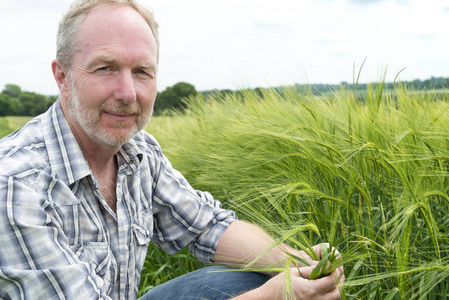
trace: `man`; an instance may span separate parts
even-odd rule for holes
[[[60,98],[49,110],[0,142],[0,299],[135,299],[147,248],[150,241],[169,253],[175,253],[187,245],[196,257],[206,262],[238,266],[249,262],[263,254],[259,263],[273,267],[284,266],[285,250],[312,261],[308,255],[285,246],[279,246],[264,254],[274,242],[264,231],[253,225],[237,220],[233,212],[221,208],[221,204],[206,192],[195,191],[163,155],[155,138],[143,131],[151,116],[157,88],[158,44],[157,25],[151,13],[131,0],[79,0],[73,4],[61,22],[58,36],[57,59],[52,62],[52,70],[60,91]],[[228,272],[211,272],[205,275],[208,269],[193,272],[149,291],[144,299],[226,299],[234,296],[238,299],[282,299],[285,273],[271,277],[260,273]],[[303,267],[300,274],[296,268],[291,269],[292,284],[297,299],[340,299],[336,282],[344,279],[342,269],[322,279],[307,281],[312,268]],[[318,256],[320,247],[315,247]]]

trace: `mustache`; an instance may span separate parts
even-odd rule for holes
[[[119,114],[130,115],[135,114],[140,115],[141,113],[141,108],[136,102],[129,104],[117,103],[109,104],[103,103],[100,107],[100,112],[104,112],[105,111],[110,113]]]

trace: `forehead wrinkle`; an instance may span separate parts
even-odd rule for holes
[[[80,31],[77,36],[80,53],[81,63],[85,66],[95,64],[99,62],[112,63],[125,66],[148,65],[157,64],[157,49],[154,35],[149,27],[142,26],[142,22],[147,25],[142,18],[136,18],[135,11],[126,7],[98,7],[89,13],[83,21]]]
[[[94,54],[89,58],[88,65],[89,66],[95,65],[99,63],[102,63],[114,65],[122,65],[130,63],[133,67],[150,68],[156,68],[155,64],[152,60],[152,55],[148,55],[147,57],[138,57],[128,62],[124,53],[117,53],[114,51],[110,51],[106,50],[101,52],[103,53],[98,53]]]

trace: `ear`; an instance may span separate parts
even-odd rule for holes
[[[56,59],[52,61],[52,69],[53,75],[60,91],[60,95],[62,99],[68,99],[70,92],[70,80],[68,75],[58,60],[56,60]]]

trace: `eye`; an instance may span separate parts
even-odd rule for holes
[[[144,78],[150,79],[154,79],[155,77],[154,71],[153,73],[152,70],[141,69],[137,69],[134,73],[138,76]]]
[[[111,67],[109,66],[104,66],[99,68],[98,67],[97,71],[107,71],[111,70]]]
[[[145,75],[147,75],[147,72],[145,71],[146,70],[140,69],[136,71],[136,74]]]
[[[101,74],[106,75],[112,74],[118,72],[119,70],[116,66],[112,65],[106,65],[102,66],[100,65],[96,70],[96,72]]]

